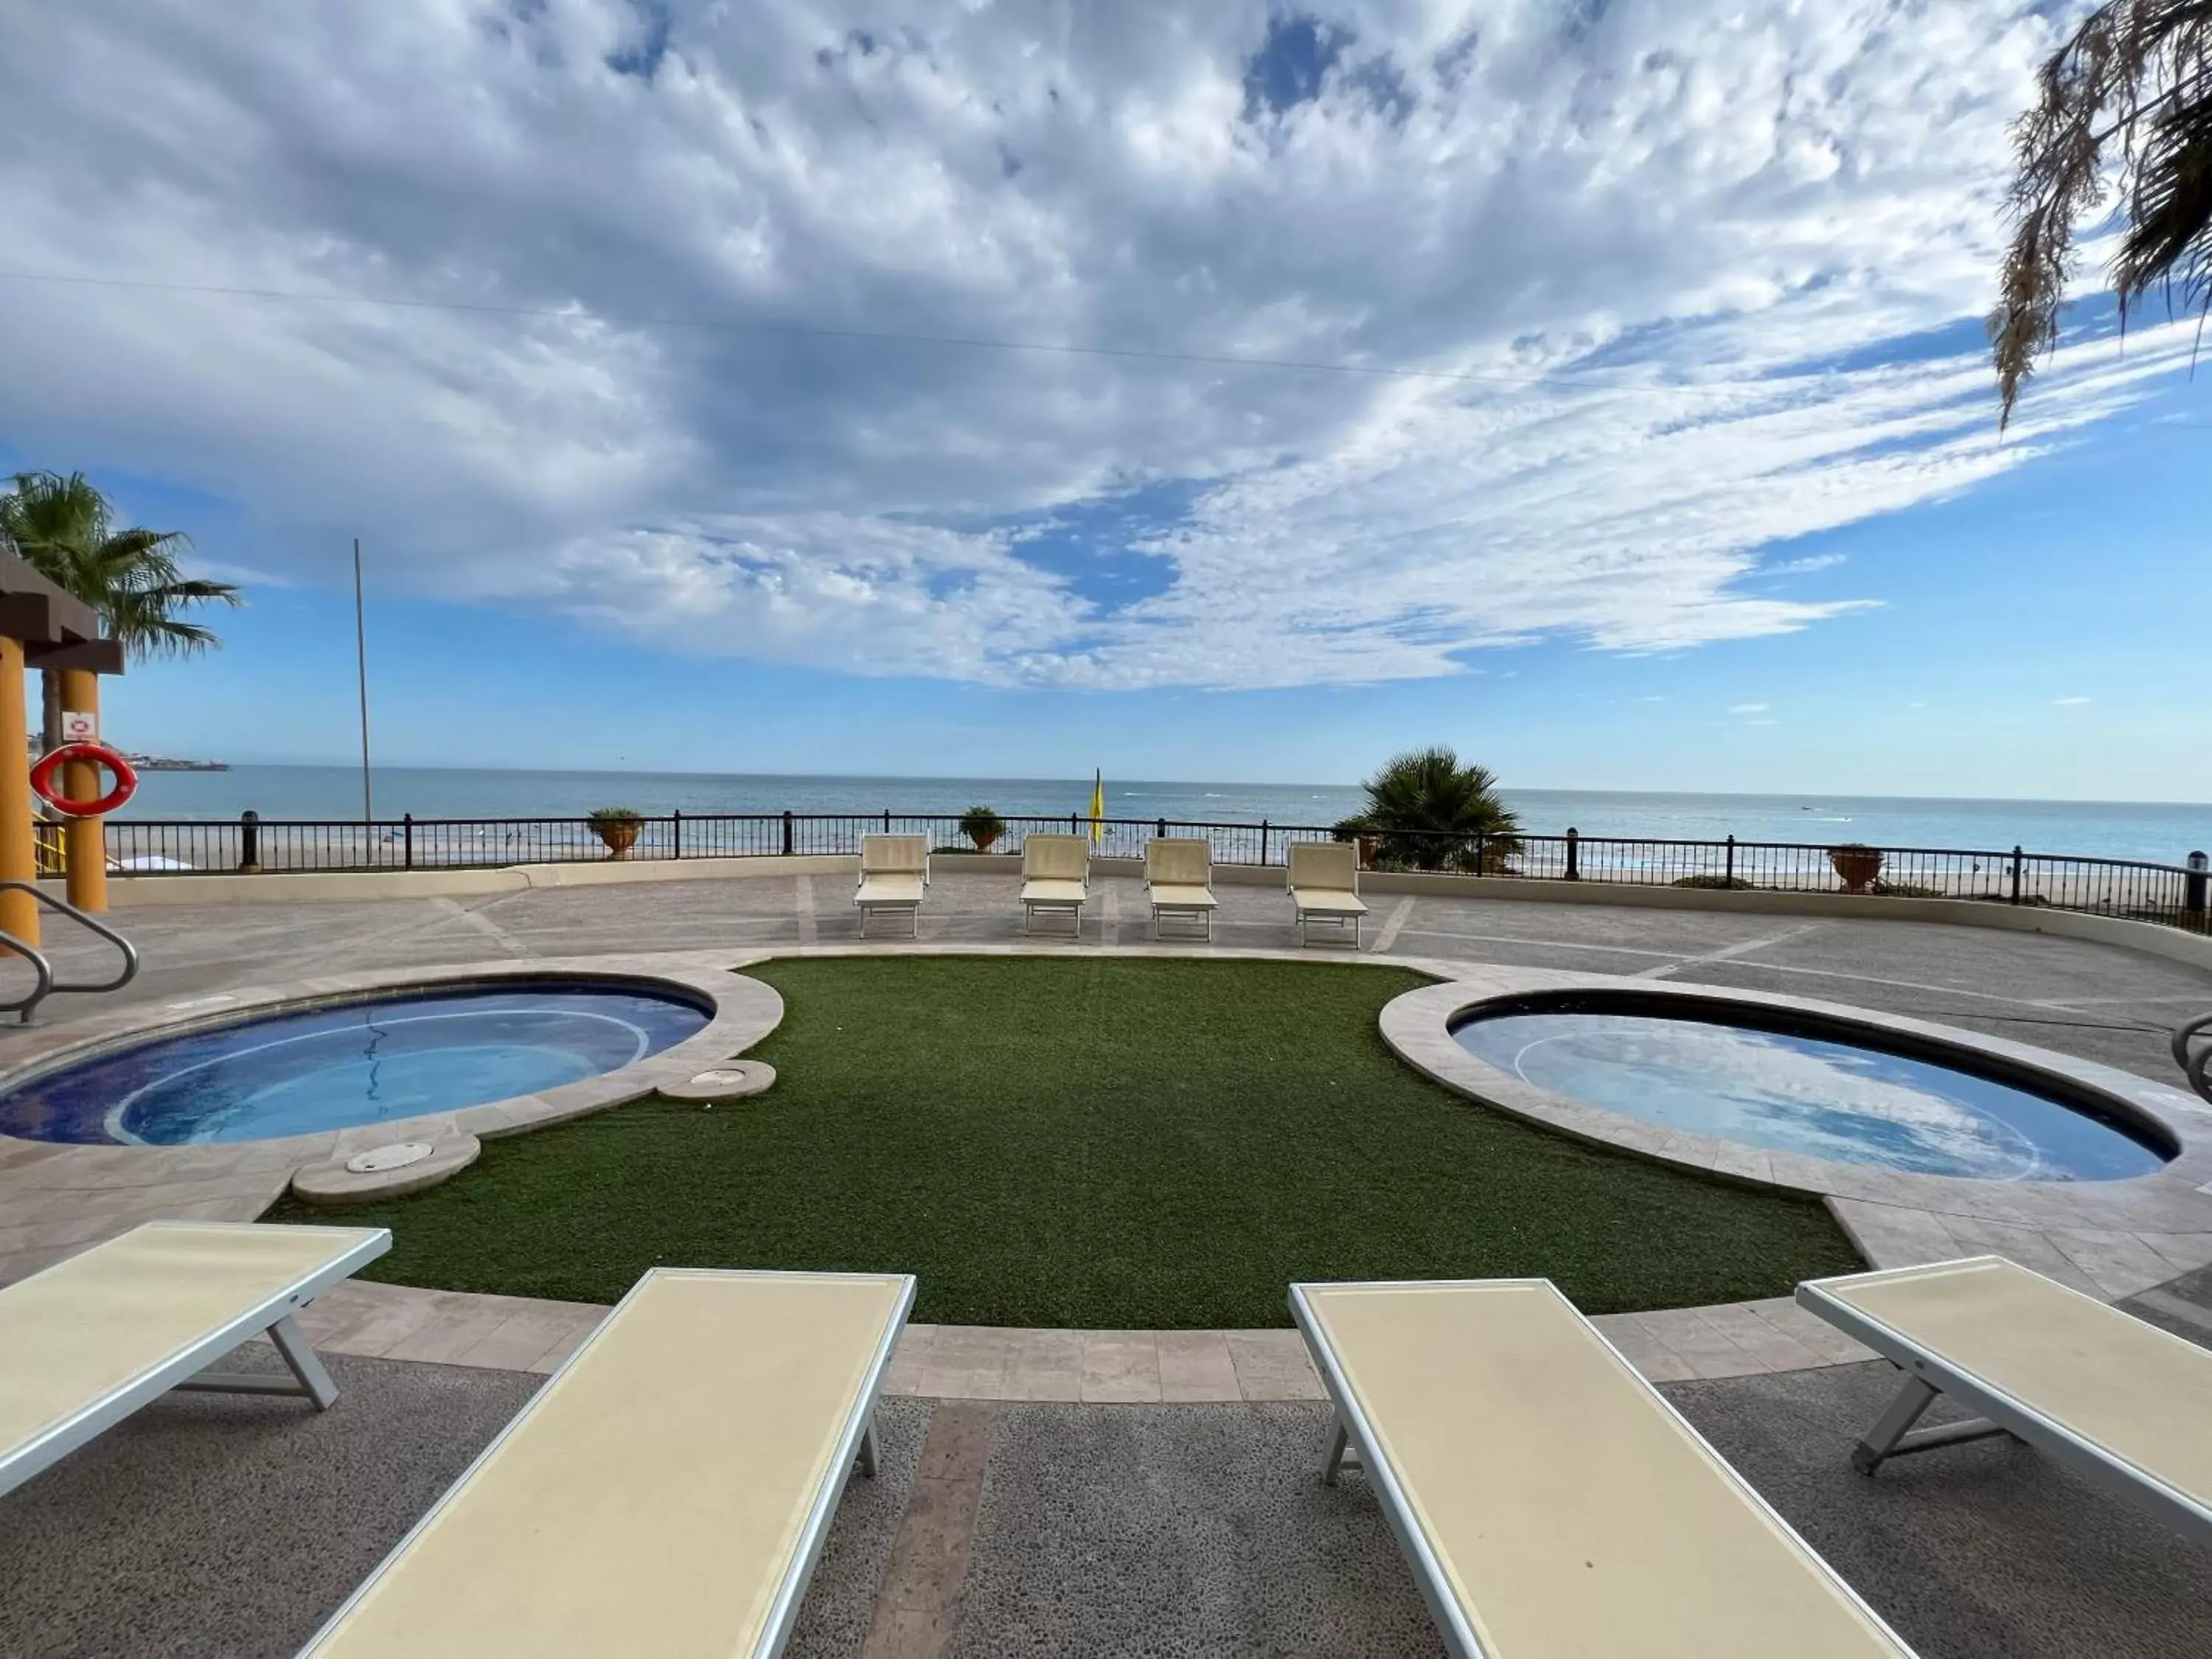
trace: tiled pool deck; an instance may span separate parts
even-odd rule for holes
[[[1294,1332],[1043,1331],[913,1326],[895,1358],[884,1478],[848,1495],[793,1654],[908,1659],[1020,1653],[1435,1653],[1436,1641],[1359,1482],[1324,1490],[1309,1468],[1325,1430],[1319,1386]],[[165,1401],[19,1493],[0,1514],[0,1651],[286,1653],[532,1386],[592,1328],[599,1307],[351,1283],[323,1297],[304,1319],[348,1386],[350,1405],[318,1419],[277,1402]],[[1602,1316],[1596,1322],[1928,1656],[2201,1654],[2212,1555],[2151,1528],[2018,1448],[1967,1447],[1878,1483],[1849,1474],[1842,1453],[1886,1386],[1887,1368],[1786,1301]],[[2164,1031],[2212,1002],[2212,973],[2100,945],[1942,926],[1415,897],[1376,903],[1375,949],[1457,978],[1496,963],[1808,995],[2028,1042],[2171,1084]],[[123,1015],[211,1011],[251,986],[302,992],[382,971],[501,962],[724,971],[765,951],[855,948],[845,884],[820,878],[537,890],[480,899],[143,909],[125,915],[148,968],[121,999],[55,1000],[41,1031],[0,1031],[0,1064]],[[2212,1194],[2160,1191],[2148,1222],[2087,1203],[2078,1216],[2022,1218],[1993,1188],[1949,1208],[1850,1200],[1842,1218],[1878,1264],[1996,1250],[2211,1341],[2212,1257]],[[0,1281],[155,1215],[251,1218],[283,1189],[297,1148],[131,1149],[0,1144]],[[1021,941],[1010,881],[951,875],[932,888],[925,947],[1143,950],[1149,932],[1135,883],[1107,881],[1079,945]],[[1291,943],[1280,895],[1224,886],[1215,949],[1273,951]],[[221,1582],[221,1595],[179,1595],[178,1572]]]

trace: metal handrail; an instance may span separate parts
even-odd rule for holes
[[[31,882],[17,879],[0,880],[0,891],[22,891],[48,908],[70,918],[118,947],[123,957],[123,970],[112,980],[98,982],[64,982],[55,980],[51,963],[41,951],[13,936],[0,931],[0,947],[12,949],[32,963],[40,981],[27,999],[0,1004],[0,1012],[18,1012],[21,1024],[32,1024],[38,1006],[55,991],[96,994],[122,988],[134,978],[141,964],[135,946],[121,934],[88,913]]]
[[[28,995],[20,1000],[0,1002],[0,1013],[21,1012],[22,1024],[29,1024],[35,1007],[53,990],[53,975],[51,963],[40,951],[11,933],[0,929],[0,948],[14,951],[30,963],[36,975],[36,984]]]

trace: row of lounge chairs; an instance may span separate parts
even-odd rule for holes
[[[1359,896],[1357,852],[1349,843],[1292,843],[1285,870],[1285,887],[1302,945],[1310,943],[1314,926],[1328,927],[1358,948],[1366,906]],[[1144,879],[1155,938],[1164,921],[1199,930],[1194,936],[1211,940],[1215,908],[1210,845],[1201,839],[1155,837],[1144,845]],[[1034,932],[1038,918],[1065,916],[1079,935],[1083,908],[1091,899],[1091,842],[1079,834],[1030,834],[1023,844],[1019,897],[1025,932]],[[931,876],[931,854],[927,836],[872,834],[863,838],[854,898],[864,937],[870,920],[880,912],[905,916],[915,938]]]
[[[916,1287],[908,1275],[655,1268],[646,1275],[302,1650],[328,1659],[477,1655],[777,1654],[787,1638],[849,1473],[874,1474],[873,1406]],[[1293,1285],[1290,1304],[1338,1413],[1323,1479],[1356,1460],[1399,1538],[1449,1650],[1457,1656],[1636,1654],[1644,1659],[1910,1659],[1899,1638],[1546,1279]],[[2203,1541],[2212,1541],[2212,1353],[1997,1257],[1808,1281],[1799,1302],[1895,1362],[1905,1389],[1852,1455],[1869,1476],[1887,1456],[2008,1432]],[[293,1317],[314,1295],[390,1247],[385,1230],[155,1222],[0,1291],[0,1493],[173,1386],[299,1391],[323,1410],[337,1395]],[[210,1376],[199,1369],[248,1334],[272,1334],[293,1376]],[[1907,1435],[1938,1393],[1985,1413],[1976,1422]]]

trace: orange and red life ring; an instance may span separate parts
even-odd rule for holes
[[[45,754],[32,769],[29,782],[33,793],[57,811],[71,817],[100,817],[118,809],[132,797],[138,785],[137,775],[121,754],[99,743],[74,743],[62,744]],[[63,765],[71,762],[83,762],[106,769],[116,781],[107,793],[91,802],[81,802],[60,793],[55,783],[55,774]]]

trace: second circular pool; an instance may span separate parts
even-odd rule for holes
[[[1807,1157],[1877,1164],[1915,1173],[2011,1181],[2105,1181],[2151,1173],[2174,1156],[2143,1129],[2093,1102],[1977,1068],[1963,1050],[1955,1061],[1871,1046],[1853,1033],[1747,1023],[1662,1012],[1609,1000],[1476,1013],[1453,1026],[1454,1039],[1474,1055],[1545,1091],[1666,1127]]]

